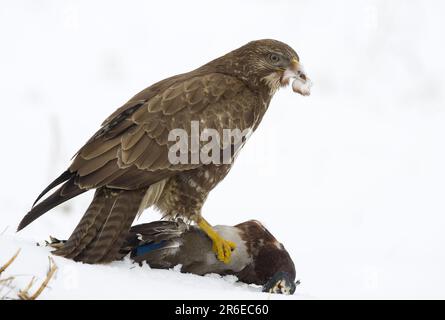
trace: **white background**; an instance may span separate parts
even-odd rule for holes
[[[310,97],[298,96],[288,88],[277,92],[262,123],[243,150],[230,174],[210,195],[202,214],[214,224],[234,224],[253,218],[262,221],[286,247],[293,258],[302,284],[293,298],[445,298],[445,201],[445,152],[444,148],[445,126],[444,88],[445,84],[444,5],[439,1],[162,1],[22,1],[2,0],[0,4],[0,84],[1,136],[0,231],[0,259],[5,260],[21,245],[46,238],[48,234],[64,238],[68,237],[91,199],[92,194],[82,195],[39,219],[18,235],[13,234],[16,226],[42,189],[69,165],[71,157],[97,129],[102,120],[140,90],[165,77],[191,70],[254,39],[273,38],[286,42],[295,49],[315,85]],[[193,282],[180,287],[178,297],[194,297]],[[210,285],[205,297],[238,297],[219,292]],[[46,297],[73,297],[60,286]],[[158,219],[160,215],[146,210],[142,221]],[[155,297],[156,289],[148,290],[138,297]],[[44,273],[46,259],[36,273]],[[88,296],[86,290],[77,292],[78,297]]]

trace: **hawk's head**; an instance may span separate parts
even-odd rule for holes
[[[292,86],[293,91],[306,96],[310,94],[311,81],[307,76],[300,61],[298,54],[289,46],[282,42],[270,39],[265,39],[250,42],[243,46],[216,60],[216,61],[223,62],[225,71],[231,73],[247,82],[253,86],[266,86],[272,95],[281,86],[285,86],[289,84],[291,79],[293,79]]]

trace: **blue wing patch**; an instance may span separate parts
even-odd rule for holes
[[[136,247],[136,251],[135,254],[136,256],[140,256],[148,253],[155,250],[162,248],[164,244],[167,241],[163,240],[157,243],[152,243],[146,244]]]

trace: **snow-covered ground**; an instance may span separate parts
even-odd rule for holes
[[[48,286],[38,298],[43,299],[280,299],[289,298],[289,296],[265,293],[261,293],[261,287],[237,282],[237,278],[233,276],[222,276],[215,274],[210,274],[203,277],[191,274],[182,274],[177,269],[167,270],[151,269],[146,263],[141,267],[132,263],[129,259],[112,263],[108,265],[91,265],[78,263],[62,258],[53,256],[57,269],[54,277],[50,281]],[[0,298],[5,294],[9,298],[16,298],[18,290],[23,289],[35,275],[37,280],[30,291],[31,294],[36,290],[44,279],[48,270],[49,264],[48,260],[49,248],[39,247],[32,243],[9,236],[1,236],[0,243],[2,258],[7,257],[6,253],[10,253],[8,258],[14,254],[19,246],[22,250],[8,270],[3,278],[14,275],[14,280],[8,289],[0,292]],[[297,293],[297,296],[305,297]]]
[[[33,246],[50,234],[60,238],[68,237],[91,199],[92,193],[81,196],[46,215],[18,234],[13,231],[42,189],[68,165],[70,158],[97,128],[101,121],[139,90],[162,78],[192,69],[253,39],[274,38],[288,43],[297,50],[308,74],[315,84],[310,97],[304,98],[287,89],[277,93],[262,124],[241,153],[231,173],[211,194],[203,213],[213,224],[233,224],[253,218],[262,221],[287,248],[294,260],[301,283],[293,297],[262,294],[259,288],[233,283],[234,278],[200,277],[170,271],[133,267],[128,260],[105,266],[89,266],[55,257],[59,270],[41,298],[271,298],[445,298],[445,150],[444,146],[445,130],[445,47],[442,40],[444,4],[439,1],[221,1],[216,4],[206,1],[127,1],[27,1],[3,0],[0,6],[0,89],[2,120],[1,126],[0,265],[19,248],[23,250],[7,273],[17,275],[17,286],[24,286],[33,274],[42,277],[46,274],[48,249]],[[147,211],[140,221],[157,220],[158,214]]]

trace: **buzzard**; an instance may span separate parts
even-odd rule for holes
[[[52,253],[86,263],[103,263],[112,261],[116,258],[135,217],[146,208],[153,206],[161,212],[164,218],[174,219],[180,217],[196,223],[212,241],[214,250],[219,260],[228,263],[235,243],[223,239],[202,216],[201,209],[209,193],[228,173],[233,163],[172,162],[168,152],[176,142],[169,139],[171,131],[179,128],[191,135],[191,122],[199,122],[200,128],[215,130],[222,135],[224,129],[255,130],[261,121],[270,103],[272,97],[279,87],[287,85],[293,78],[292,89],[303,95],[309,95],[311,82],[304,73],[297,53],[289,46],[279,41],[266,39],[251,42],[190,72],[171,77],[154,84],[137,94],[105,120],[100,128],[76,154],[69,168],[45,188],[35,201],[32,208],[17,226],[19,231],[49,210],[62,203],[91,189],[95,189],[94,198],[77,226],[65,244]],[[244,143],[220,146],[232,150],[235,156]],[[49,196],[38,202],[47,193],[58,185],[62,185]],[[186,151],[192,158],[194,150],[189,146]]]

